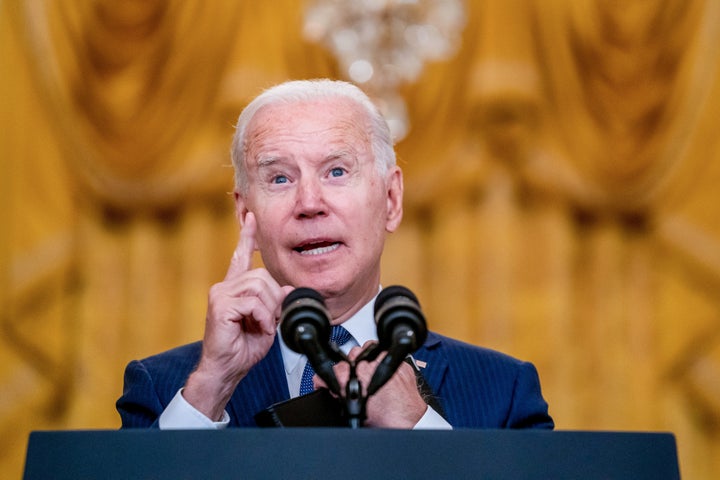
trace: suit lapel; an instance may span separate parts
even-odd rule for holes
[[[255,426],[254,415],[273,404],[290,398],[279,341],[276,335],[274,343],[266,356],[248,372],[247,376],[241,381],[233,394],[227,407],[231,420],[231,425],[244,426]]]
[[[412,355],[416,361],[425,380],[436,396],[439,396],[444,382],[449,363],[443,351],[441,338],[436,334],[429,332],[428,337],[424,345]]]

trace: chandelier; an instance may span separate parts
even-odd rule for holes
[[[336,58],[342,73],[346,78],[362,87],[373,99],[388,121],[395,142],[405,138],[410,128],[405,103],[398,90],[401,84],[415,82],[422,72],[425,62],[447,59],[454,54],[460,42],[461,31],[465,24],[465,12],[462,0],[313,0],[306,9],[303,33],[308,40],[325,45]]]

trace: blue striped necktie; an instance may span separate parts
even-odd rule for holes
[[[299,394],[304,395],[314,391],[313,378],[315,373],[313,368],[309,361],[308,361],[303,372],[301,379]],[[329,340],[339,346],[343,345],[352,339],[351,335],[345,328],[340,325],[332,326],[332,332]]]

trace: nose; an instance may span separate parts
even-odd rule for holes
[[[318,216],[323,216],[327,214],[327,206],[322,185],[320,184],[319,180],[311,178],[304,178],[298,182],[296,204],[295,206],[297,218],[312,218]]]

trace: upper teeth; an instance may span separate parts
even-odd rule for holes
[[[334,243],[334,244],[327,246],[303,250],[300,253],[303,255],[317,255],[327,253],[336,249],[339,247],[339,243]]]

